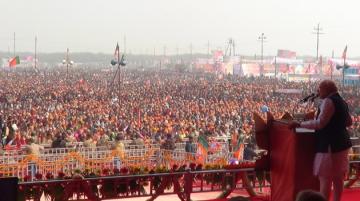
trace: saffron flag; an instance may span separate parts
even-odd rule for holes
[[[244,150],[245,147],[243,143],[242,142],[234,153],[234,158],[236,158],[238,160],[243,160]]]
[[[203,135],[200,135],[198,139],[198,147],[197,152],[196,156],[197,154],[198,163],[204,164],[204,163],[206,159],[209,146],[209,145],[206,139]]]
[[[237,144],[237,145],[234,150],[234,158],[236,158],[238,160],[243,160],[244,151],[245,147],[244,143],[242,143],[240,137]]]
[[[116,59],[117,62],[119,58],[119,47],[118,42],[115,50],[114,55],[114,56]]]
[[[347,44],[343,52],[342,57],[344,59],[346,59],[347,49]]]
[[[17,56],[13,58],[9,61],[9,67],[14,67],[18,64],[20,64],[20,61],[19,56]]]

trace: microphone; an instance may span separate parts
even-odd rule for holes
[[[314,94],[316,95],[309,99],[311,100],[308,101],[314,102],[315,99],[319,97],[319,96],[318,92],[317,94]]]
[[[301,102],[299,103],[304,103],[309,101],[313,101],[317,96],[318,98],[318,94],[312,93],[299,101]]]

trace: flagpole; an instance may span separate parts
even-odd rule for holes
[[[345,85],[345,74],[346,60],[347,48],[347,44],[346,46],[343,53],[342,58],[343,56],[343,61],[342,76],[342,81],[343,89],[344,91]]]
[[[344,62],[343,60],[344,64],[344,65],[342,69],[342,79],[343,89],[345,86],[345,64],[346,66],[345,61],[345,57],[343,58]]]
[[[118,82],[119,90],[118,88],[118,93],[119,103],[121,103],[121,97],[120,99],[121,93],[121,75],[120,60],[120,50],[119,48],[117,52],[118,62],[117,60],[118,65],[119,77]]]

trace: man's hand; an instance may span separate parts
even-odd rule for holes
[[[300,127],[300,123],[296,121],[292,121],[291,123],[290,121],[288,128],[290,129],[294,129],[298,127]]]
[[[305,120],[309,120],[314,119],[315,115],[315,111],[312,111],[305,114]]]

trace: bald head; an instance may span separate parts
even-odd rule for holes
[[[334,93],[338,91],[338,89],[335,83],[331,80],[324,80],[320,82],[319,87],[319,92],[318,90],[320,98],[326,98],[329,94]]]
[[[318,192],[316,192],[312,190],[306,190],[299,192],[297,196],[296,201],[326,201],[325,197],[320,193]]]

